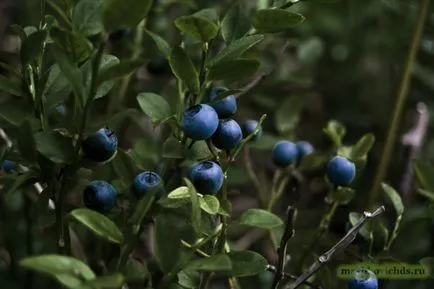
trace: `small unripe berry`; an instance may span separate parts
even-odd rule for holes
[[[109,160],[113,157],[117,150],[118,140],[114,132],[107,128],[102,128],[95,133],[89,136],[83,141],[81,146],[84,156],[89,159],[96,162],[105,162]]]
[[[184,112],[182,123],[182,129],[187,136],[194,140],[206,140],[210,138],[214,133],[217,129],[219,122],[218,116],[215,110],[210,106],[206,104],[200,104],[189,108]]]
[[[292,142],[284,140],[277,142],[274,146],[272,150],[273,159],[276,165],[280,166],[281,167],[286,167],[292,164],[296,163],[298,157],[298,153],[296,145]]]
[[[222,87],[216,87],[209,90],[206,96],[205,101],[207,103],[215,109],[218,115],[221,119],[230,117],[234,115],[237,109],[237,103],[236,99],[234,95],[230,95],[225,97],[222,99],[215,102],[212,101],[220,94],[226,91],[227,91],[227,89]]]
[[[306,141],[300,141],[296,143],[297,148],[298,152],[298,158],[301,159],[305,156],[306,156],[312,153],[314,150],[313,146],[308,142]]]
[[[100,180],[96,180],[87,185],[83,193],[83,200],[86,207],[93,210],[97,211],[101,213],[106,213],[110,211],[115,207],[117,199],[117,191],[115,187],[109,183]]]
[[[231,119],[226,119],[221,121],[220,121],[219,125],[215,133],[213,134],[212,139],[213,144],[218,148],[224,150],[231,150],[238,146],[242,139],[242,133],[241,129],[239,125],[235,120]]]
[[[354,163],[347,159],[341,156],[336,156],[331,159],[327,165],[327,176],[330,182],[336,185],[341,186],[346,186],[352,183],[355,177],[356,172],[356,168]]]
[[[377,278],[373,272],[369,270],[365,269],[357,269],[353,274],[354,277],[348,281],[348,288],[351,289],[378,289],[378,282]]]
[[[241,127],[242,128],[243,138],[245,138],[247,137],[255,131],[259,124],[259,122],[255,120],[248,120],[244,122]],[[262,135],[262,129],[261,127],[257,134],[252,136],[249,141],[253,142],[259,139]]]
[[[161,185],[161,178],[157,173],[149,171],[145,171],[137,175],[135,178],[133,186],[133,191],[138,199],[142,197],[149,191]]]
[[[188,171],[188,177],[191,181],[195,187],[198,192],[204,195],[207,194],[215,194],[222,188],[224,178],[222,169],[217,163],[210,161],[201,161],[203,162],[196,163],[191,166]]]

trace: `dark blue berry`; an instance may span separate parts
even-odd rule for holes
[[[221,118],[226,118],[230,117],[234,115],[237,109],[237,103],[236,99],[234,95],[230,95],[225,97],[222,99],[215,102],[212,101],[220,94],[226,91],[227,91],[227,89],[222,87],[216,87],[211,89],[210,89],[207,94],[205,100],[205,102],[212,106],[216,111],[220,119]]]
[[[190,107],[184,113],[182,123],[182,129],[187,136],[194,140],[206,140],[210,138],[214,133],[217,129],[219,122],[218,116],[215,110],[210,106],[206,104],[201,104]]]
[[[118,144],[118,140],[114,132],[107,128],[102,128],[95,133],[89,136],[83,141],[81,146],[84,156],[89,159],[96,162],[105,162],[109,160],[113,157],[116,152]]]
[[[224,178],[222,169],[217,163],[210,161],[204,161],[197,163],[193,164],[189,169],[188,173],[188,177],[191,181],[195,187],[198,192],[204,195],[207,194],[215,194],[222,188]]]
[[[16,169],[17,168],[17,164],[14,162],[10,160],[4,160],[2,164],[2,168],[5,172],[9,173]]]
[[[255,131],[259,124],[259,122],[255,120],[248,120],[244,122],[241,127],[242,128],[243,138],[245,138],[247,137]],[[262,128],[260,128],[260,129],[256,135],[253,135],[250,139],[250,141],[257,141],[262,135]]]
[[[307,155],[311,154],[314,150],[314,148],[309,142],[305,141],[300,141],[296,143],[296,144],[298,151],[298,158],[300,159]]]
[[[354,163],[347,159],[341,156],[336,156],[330,160],[327,165],[327,176],[330,182],[336,185],[341,186],[346,186],[352,183],[355,177],[356,172],[356,168]]]
[[[231,119],[226,119],[221,121],[220,121],[219,125],[215,133],[213,134],[212,139],[213,144],[218,148],[224,150],[231,150],[238,146],[242,139],[242,133],[241,129],[239,125],[235,120]]]
[[[377,278],[373,272],[369,270],[365,269],[357,269],[353,274],[353,278],[351,278],[348,282],[348,288],[351,289],[378,289],[378,282]]]
[[[106,213],[110,211],[115,207],[117,199],[117,192],[116,188],[112,185],[104,181],[99,180],[93,181],[89,184],[86,187],[83,194],[83,200],[86,207],[93,210],[97,211],[101,213]]]
[[[152,189],[156,188],[161,185],[161,178],[156,172],[146,171],[137,175],[135,178],[133,186],[133,190],[136,196],[136,197],[140,198],[144,196],[146,193]]]
[[[297,146],[292,142],[284,140],[281,141],[277,142],[274,146],[272,150],[273,159],[276,165],[280,166],[281,167],[286,167],[297,162],[298,154]]]

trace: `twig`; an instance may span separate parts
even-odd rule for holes
[[[288,279],[295,280],[299,277],[294,275],[284,272],[282,274],[285,279]],[[316,285],[310,282],[306,281],[303,284],[313,288],[316,289],[322,289],[322,287],[318,285]],[[272,265],[267,265],[267,270],[271,272],[276,272],[276,267]]]
[[[350,245],[354,240],[357,236],[358,232],[366,221],[375,217],[381,214],[385,211],[385,206],[381,206],[372,212],[364,212],[362,217],[358,221],[347,233],[343,238],[334,245],[331,249],[320,256],[309,268],[307,272],[298,277],[296,281],[287,287],[289,289],[296,289],[301,285],[309,278],[317,272],[317,271],[331,260],[333,256]]]
[[[258,194],[260,204],[261,208],[266,208],[266,206],[265,193],[257,175],[256,174],[251,161],[249,147],[246,145],[244,148],[244,159],[243,157],[245,167],[247,172],[250,179],[253,183],[255,187]]]
[[[294,226],[297,213],[296,207],[288,206],[287,212],[286,217],[287,215],[284,231],[278,250],[278,263],[275,275],[272,284],[271,289],[275,289],[282,278],[285,267],[286,251],[287,244],[289,240],[294,234]]]

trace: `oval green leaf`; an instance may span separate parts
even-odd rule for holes
[[[141,93],[136,97],[140,107],[145,114],[150,117],[153,122],[156,122],[171,116],[171,109],[167,101],[161,96],[154,93]]]
[[[199,198],[199,201],[201,209],[211,215],[216,215],[219,211],[220,207],[220,203],[218,199],[214,196],[209,195],[205,195],[205,196]]]
[[[144,19],[147,15],[152,5],[153,1],[151,0],[102,0],[102,16],[101,16],[103,25],[107,31],[125,28],[132,28],[139,24],[140,21]]]
[[[222,271],[231,270],[232,266],[231,261],[228,255],[222,254],[218,254],[205,258],[203,258],[192,261],[187,267],[187,269],[193,270],[204,271],[208,271],[212,272],[217,271]]]
[[[283,225],[283,221],[276,215],[268,211],[260,209],[253,208],[246,211],[240,216],[238,220],[238,224],[241,225],[259,228],[266,229],[271,229]]]
[[[259,33],[275,33],[283,31],[294,27],[302,23],[305,19],[303,15],[286,10],[282,9],[262,9],[255,12],[252,19],[252,25],[257,29]]]
[[[199,80],[198,73],[192,61],[183,49],[179,47],[175,47],[171,52],[169,59],[169,63],[171,68],[173,72],[179,80],[183,81],[188,88],[194,93],[199,93],[200,85]]]
[[[226,275],[234,277],[242,277],[253,276],[265,271],[267,266],[268,262],[263,256],[255,252],[251,251],[233,251],[228,254],[233,268],[229,271],[225,272]]]
[[[387,196],[388,196],[392,203],[398,216],[400,216],[402,215],[404,211],[404,206],[401,197],[397,191],[392,187],[389,185],[385,183],[382,183],[381,185],[383,190]]]

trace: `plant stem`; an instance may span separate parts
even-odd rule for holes
[[[131,74],[124,77],[120,85],[118,93],[112,97],[109,103],[108,108],[108,113],[110,113],[114,110],[121,104],[122,104],[126,96],[132,77],[135,73],[131,73]],[[130,60],[138,60],[142,52],[142,44],[144,36],[144,31],[146,27],[147,19],[143,19],[137,26],[136,31],[134,42],[134,47]]]
[[[400,86],[396,97],[396,101],[387,136],[385,144],[382,151],[382,157],[375,176],[368,202],[368,208],[374,206],[379,194],[380,185],[384,178],[388,167],[394,146],[403,109],[410,87],[410,83],[414,65],[415,63],[424,27],[428,12],[429,4],[430,0],[420,0],[420,4],[418,20],[414,32],[413,37],[400,84]]]
[[[244,159],[243,157],[245,167],[250,179],[255,187],[258,195],[260,206],[262,208],[266,208],[266,206],[265,193],[255,172],[251,161],[250,155],[250,151],[248,146],[247,144],[244,148]]]

